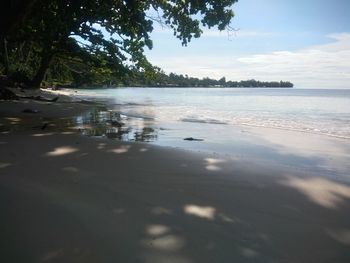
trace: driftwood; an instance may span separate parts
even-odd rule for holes
[[[57,97],[50,99],[45,98],[41,96],[18,96],[18,98],[23,99],[31,99],[40,101],[51,102],[55,102],[60,98],[58,97]]]
[[[0,100],[14,100],[25,99],[29,99],[41,101],[48,102],[56,102],[59,98],[60,97],[55,97],[51,99],[46,98],[41,96],[20,96],[15,94],[14,92],[7,88],[3,87],[2,88],[0,84]]]

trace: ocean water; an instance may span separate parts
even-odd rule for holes
[[[264,127],[320,134],[326,136],[350,139],[350,90],[328,89],[301,89],[265,88],[261,89],[197,88],[119,88],[117,89],[79,90],[79,96],[90,99],[94,99],[107,102],[117,115],[115,117],[127,124],[129,132],[125,132],[124,137],[118,138],[125,140],[137,140],[130,130],[136,133],[136,137],[142,132],[147,133],[145,139],[151,141],[158,141],[198,136],[203,137],[214,134],[219,130],[223,131],[228,130],[233,126],[245,126]],[[99,112],[99,117],[105,120],[113,116]],[[220,135],[225,137],[225,131]]]
[[[101,137],[123,141],[137,141],[209,154],[218,162],[222,162],[224,158],[232,158],[241,162],[258,163],[267,167],[286,167],[296,169],[308,175],[350,179],[350,90],[300,89],[267,89],[189,88],[120,88],[116,89],[87,90],[71,91],[78,99],[96,100],[108,105],[107,109],[102,106],[75,118],[76,125],[84,135]],[[183,140],[191,137],[199,140]]]

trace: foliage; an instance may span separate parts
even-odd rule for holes
[[[10,12],[15,19],[6,20],[1,17],[6,23],[8,28],[1,27],[1,39],[4,44],[0,52],[0,62],[3,73],[16,76],[20,73],[21,79],[34,87],[39,87],[45,77],[46,83],[60,81],[83,83],[103,83],[109,78],[117,78],[121,79],[129,72],[137,71],[152,74],[152,67],[144,55],[144,48],[152,48],[152,42],[150,38],[154,21],[162,23],[173,29],[175,36],[181,40],[183,45],[187,45],[193,37],[199,37],[202,33],[201,26],[211,27],[216,26],[221,30],[225,29],[229,24],[233,16],[230,6],[238,0],[209,0],[205,1],[191,0],[124,0],[54,0],[50,1],[42,0],[15,0],[16,9],[12,8]],[[149,15],[151,9],[158,16],[154,17]],[[80,62],[81,68],[77,67]]]
[[[293,87],[293,83],[286,81],[257,81],[253,79],[244,81],[226,81],[225,76],[218,80],[209,78],[202,78],[202,79],[181,75],[183,74],[178,75],[174,73],[171,73],[168,75],[158,68],[154,68],[156,69],[150,74],[145,73],[136,71],[134,72],[126,78],[124,78],[124,82],[118,84],[124,86],[154,87],[235,87],[233,88],[245,87],[243,88],[250,87],[256,88],[265,87]],[[117,84],[113,86],[118,86]]]

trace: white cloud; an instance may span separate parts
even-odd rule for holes
[[[289,79],[300,85],[329,87],[338,86],[347,86],[350,82],[350,34],[334,34],[329,36],[337,41],[333,43],[316,46],[293,52],[286,51],[267,53],[269,54],[261,54],[245,57],[238,58],[237,61],[250,69],[252,73],[262,77],[266,74],[273,78],[280,78]]]
[[[277,80],[287,80],[291,81],[300,87],[350,87],[350,33],[340,33],[327,36],[335,41],[334,42],[322,45],[313,46],[295,51],[279,51],[261,54],[250,55],[240,57],[227,55],[213,56],[215,55],[187,56],[154,57],[151,61],[162,68],[167,72],[173,72],[185,74],[192,76],[203,77],[208,76],[218,78],[224,76],[228,79],[237,80],[253,78],[266,81]]]

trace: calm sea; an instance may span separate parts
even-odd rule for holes
[[[231,125],[266,127],[307,132],[350,139],[350,90],[328,89],[289,89],[269,88],[259,89],[197,88],[120,88],[116,89],[80,90],[78,94],[84,97],[105,101],[120,115],[116,116],[129,125],[129,129],[139,133],[144,128],[149,131],[153,130],[158,131],[147,138],[151,141],[180,137],[207,137],[217,130],[216,125],[225,125],[225,129],[230,129]],[[131,132],[124,139],[135,139]],[[106,117],[103,113],[101,117]]]

